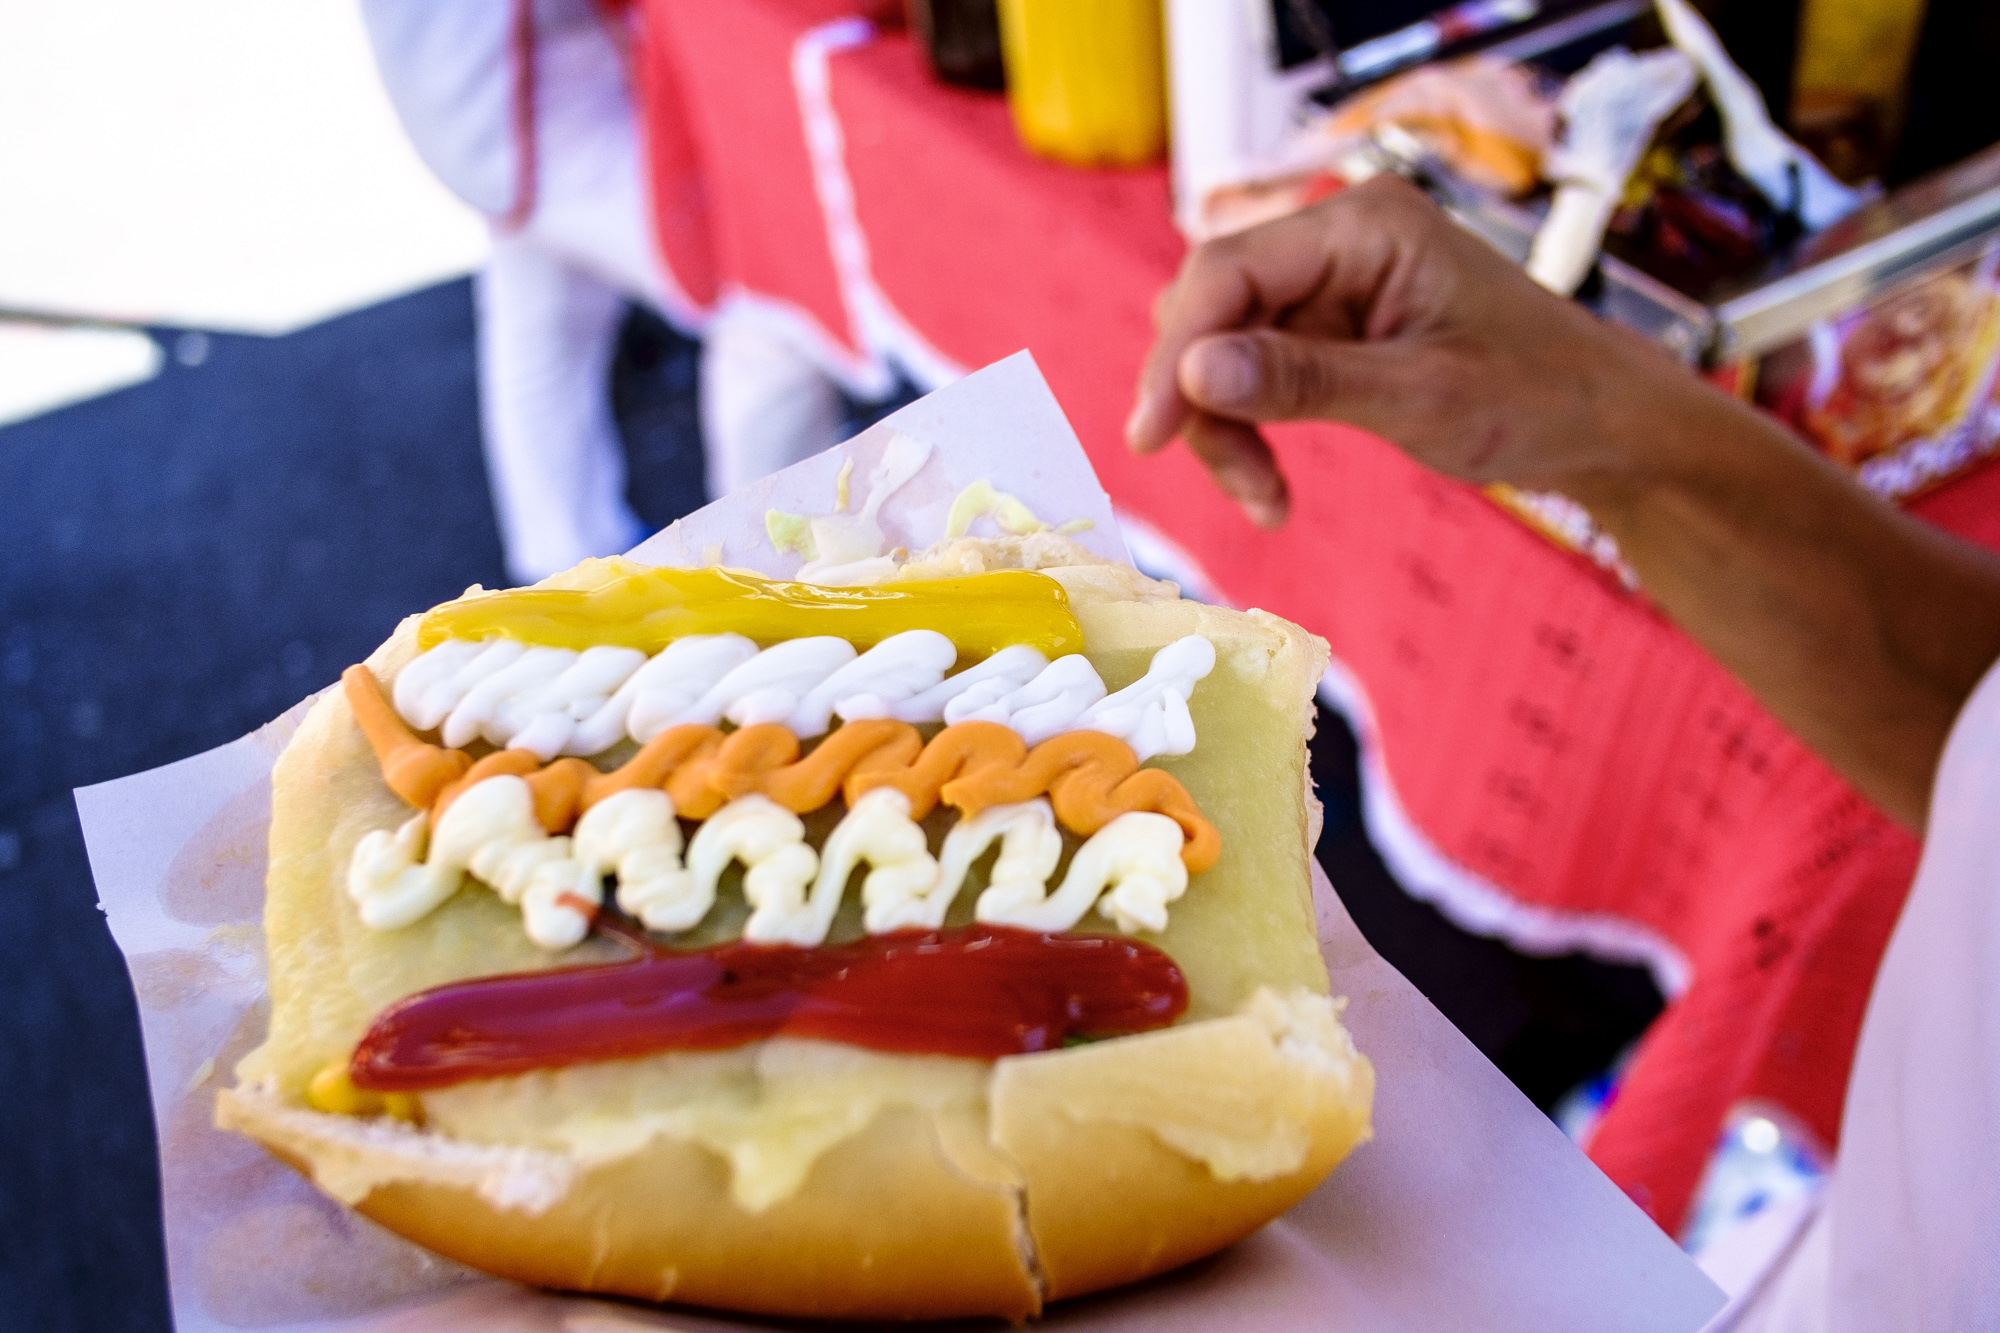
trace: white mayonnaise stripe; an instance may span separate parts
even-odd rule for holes
[[[882,712],[851,711],[843,715],[852,721],[871,716],[881,716],[912,723],[946,720],[952,705],[983,691],[995,692],[990,697],[999,697],[1032,679],[1048,665],[1047,659],[1036,649],[1022,644],[1002,649],[981,662],[922,691],[893,704],[876,696],[874,700],[882,705]],[[842,702],[842,707],[852,709],[866,707],[871,696],[861,695]]]
[[[1082,655],[1069,655],[1055,660],[1030,680],[1008,690],[1003,682],[985,682],[944,706],[944,720],[950,723],[975,720],[994,722],[1014,728],[1031,746],[1060,733],[1079,728],[1088,710],[1105,696],[1105,687],[1093,666]]]
[[[593,911],[602,900],[602,874],[572,858],[572,839],[547,835],[534,816],[532,794],[519,776],[498,776],[473,785],[448,808],[434,830],[428,828],[428,814],[420,813],[393,833],[381,829],[365,835],[356,846],[349,866],[348,889],[366,926],[388,930],[413,923],[454,894],[468,871],[494,889],[504,900],[521,906],[526,934],[540,947],[559,951],[580,942],[589,931]]]
[[[621,706],[625,709],[620,730],[641,743],[687,717],[717,683],[760,655],[754,642],[739,634],[686,637],[669,645],[630,678],[608,706],[614,710]]]
[[[673,934],[697,927],[715,904],[719,878],[732,861],[745,865],[744,893],[751,910],[742,937],[753,942],[811,947],[824,943],[854,869],[868,865],[862,885],[863,924],[868,933],[940,928],[972,864],[999,838],[1002,848],[974,910],[977,921],[1053,933],[1073,929],[1093,906],[1127,933],[1165,930],[1168,904],[1185,894],[1188,876],[1180,857],[1184,837],[1173,818],[1141,811],[1120,815],[1082,844],[1057,890],[1047,888],[1063,844],[1047,799],[996,807],[952,827],[935,858],[904,794],[884,787],[861,797],[815,853],[797,816],[762,795],[740,796],[699,826],[681,866],[681,835],[670,797],[658,790],[618,792],[585,814],[573,838],[547,835],[536,822],[526,782],[509,774],[474,784],[450,806],[425,846],[428,816],[420,813],[396,831],[372,831],[356,845],[347,884],[365,926],[391,930],[419,920],[455,893],[467,872],[522,909],[525,932],[544,949],[565,950],[586,936],[608,873],[618,879],[617,902],[650,929]]]
[[[1202,635],[1188,635],[1156,652],[1146,673],[1136,682],[1092,705],[1078,725],[1079,729],[1100,730],[1127,742],[1141,763],[1156,755],[1180,755],[1192,752],[1197,739],[1187,704],[1196,683],[1211,672],[1215,664],[1214,646]]]
[[[820,864],[818,853],[805,841],[803,822],[794,814],[765,797],[753,794],[733,800],[700,826],[690,844],[688,858],[702,915],[713,905],[720,876],[733,860],[745,865],[744,894],[753,910],[744,937],[769,942],[775,937],[767,927],[772,920],[787,921],[803,908],[806,886],[812,882]],[[751,934],[750,923],[757,923],[757,934]]]
[[[944,915],[971,867],[997,837],[1002,845],[989,876],[989,887],[980,895],[976,910],[982,920],[1009,921],[1017,910],[1043,901],[1046,883],[1060,860],[1063,842],[1050,802],[1044,797],[1025,802],[995,806],[955,823],[945,836],[939,857],[941,873],[934,918],[925,922],[933,929],[942,924]]]
[[[1143,678],[1110,696],[1089,660],[1075,654],[1049,662],[1033,648],[1017,644],[949,678],[957,650],[946,636],[927,629],[891,636],[863,654],[836,637],[787,640],[763,651],[739,634],[694,636],[677,641],[649,660],[637,650],[602,646],[581,651],[524,645],[508,640],[447,640],[419,656],[396,677],[391,697],[399,714],[416,730],[438,729],[446,746],[459,747],[476,738],[532,751],[545,761],[560,754],[593,756],[627,737],[641,744],[674,724],[783,723],[803,740],[824,734],[834,719],[891,718],[913,723],[985,720],[1012,727],[1031,745],[1071,730],[1099,730],[1129,743],[1139,760],[1191,752],[1197,739],[1186,703],[1196,683],[1214,668],[1214,648],[1204,637],[1192,634],[1158,651]]]

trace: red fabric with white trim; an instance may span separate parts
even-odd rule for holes
[[[532,0],[514,0],[509,23],[509,56],[512,69],[511,129],[515,150],[515,194],[506,212],[495,223],[508,231],[523,226],[533,214],[537,198],[538,150],[536,127],[536,78],[534,13]]]
[[[777,0],[773,2],[677,3],[673,0],[644,0],[647,56],[643,111],[650,131],[674,114],[682,117],[701,164],[714,260],[724,290],[734,287],[785,301],[810,320],[835,348],[852,357],[859,349],[827,244],[791,74],[792,47],[803,31],[856,12],[853,0]],[[674,272],[681,272],[683,239],[663,229],[661,243]],[[672,103],[665,100],[669,86],[680,94]]]
[[[893,33],[832,56],[832,100],[876,288],[928,345],[967,367],[1030,348],[1117,503],[1175,540],[1232,601],[1272,609],[1326,636],[1373,703],[1375,755],[1416,838],[1451,863],[1439,884],[1414,886],[1460,912],[1500,903],[1502,932],[1547,946],[1631,947],[1692,978],[1647,1037],[1590,1146],[1596,1161],[1668,1228],[1680,1224],[1726,1109],[1746,1097],[1779,1102],[1831,1143],[1869,982],[1912,876],[1918,845],[1850,791],[1684,636],[1589,562],[1552,547],[1471,489],[1426,473],[1380,440],[1339,426],[1296,426],[1275,434],[1296,494],[1294,519],[1280,534],[1259,533],[1221,499],[1185,452],[1136,461],[1119,444],[1133,381],[1150,336],[1149,305],[1185,250],[1170,223],[1165,170],[1084,173],[1033,159],[1019,148],[1002,100],[935,85],[907,37]],[[861,337],[848,323],[806,153],[789,63],[798,36],[854,8],[825,0],[743,0],[708,6],[648,0],[653,15],[671,14],[672,54],[689,77],[726,280],[806,309],[851,349]],[[1991,546],[2000,544],[2000,468],[1988,467],[1920,502],[1917,512]]]
[[[621,30],[631,32],[633,97],[640,110],[640,131],[646,157],[655,235],[663,265],[693,306],[705,313],[716,305],[722,276],[713,238],[708,174],[692,117],[693,99],[689,97],[673,43],[650,37],[647,14],[639,10],[627,29],[623,17],[607,18]],[[634,0],[602,0],[605,9],[638,10]]]

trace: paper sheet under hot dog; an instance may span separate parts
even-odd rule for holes
[[[1722,1296],[1630,1202],[1364,941],[1316,870],[1321,945],[1356,1040],[1377,1067],[1376,1136],[1291,1214],[1225,1254],[1145,1285],[1052,1310],[1042,1324],[1073,1330],[1545,1329],[1614,1327],[1675,1333],[1700,1328]],[[534,1291],[484,1277],[434,1257],[331,1202],[253,1143],[211,1128],[212,1097],[265,1027],[261,915],[270,769],[305,704],[247,738],[178,763],[76,793],[100,896],[137,991],[160,1150],[168,1261],[176,1326],[183,1333],[252,1327],[295,1333],[414,1333],[418,1330],[731,1330],[772,1324],[678,1310],[660,1312]],[[1091,520],[1074,538],[1101,556],[1128,559],[1109,501],[1031,359],[1019,354],[924,399],[843,445],[691,515],[635,550],[635,557],[663,564],[725,563],[780,576],[796,574],[805,556],[775,549],[764,524],[767,510],[827,515],[844,468],[854,513],[897,437],[914,443],[923,460],[873,511],[886,547],[922,548],[942,535],[953,498],[984,479],[1051,523]]]

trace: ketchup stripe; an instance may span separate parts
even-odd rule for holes
[[[355,1051],[350,1072],[356,1086],[382,1092],[433,1089],[463,1081],[681,1050],[719,1050],[778,1035],[826,1039],[883,1051],[993,1058],[1057,1047],[1072,1036],[1113,1036],[1167,1026],[1186,1010],[1186,981],[1169,956],[1148,944],[1116,937],[1048,934],[980,924],[960,930],[896,933],[810,949],[736,942],[701,951],[674,951],[650,945],[629,962],[484,978],[442,986],[405,999],[381,1013]]]

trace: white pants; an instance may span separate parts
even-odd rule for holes
[[[490,260],[475,282],[481,422],[487,470],[510,577],[531,583],[589,556],[622,552],[644,537],[643,527],[626,500],[626,462],[608,394],[611,364],[626,306],[624,293],[564,263],[561,257],[523,237],[496,235]]]
[[[834,445],[842,426],[846,407],[839,389],[810,350],[808,339],[767,308],[745,297],[724,299],[709,323],[704,342],[700,381],[707,491],[715,499]]]
[[[654,246],[643,151],[622,52],[588,0],[537,0],[533,8],[533,207],[518,227],[496,223],[490,257],[476,284],[480,409],[487,468],[509,575],[533,582],[589,556],[623,552],[645,535],[626,498],[624,451],[609,404],[610,369],[627,301],[643,301],[687,332],[705,332],[702,380],[704,445],[711,493],[718,495],[833,444],[841,419],[840,396],[803,339],[747,301],[726,302],[712,321],[680,290]],[[455,193],[490,215],[504,215],[518,197],[529,156],[512,136],[517,86],[510,6],[497,0],[364,0],[363,9],[384,81],[420,155]]]

